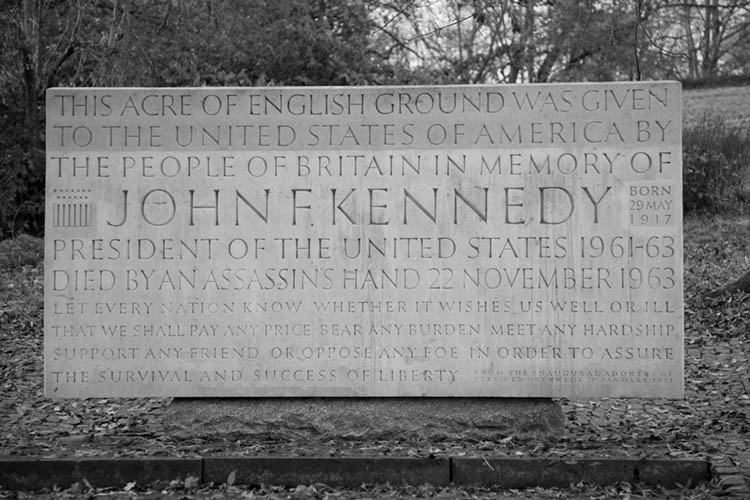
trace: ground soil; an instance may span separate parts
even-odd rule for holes
[[[716,462],[729,458],[741,468],[746,480],[750,483],[750,379],[747,372],[750,361],[750,295],[738,294],[709,299],[706,292],[736,277],[750,266],[750,225],[747,219],[727,218],[686,220],[685,226],[685,392],[685,400],[638,399],[559,400],[568,422],[562,435],[547,439],[502,435],[491,441],[455,441],[427,442],[412,440],[407,436],[385,442],[340,441],[298,442],[292,438],[229,442],[198,440],[175,441],[163,432],[162,414],[170,399],[124,399],[52,400],[42,397],[43,352],[42,316],[43,282],[41,265],[5,265],[0,275],[0,456],[70,457],[103,456],[291,455],[296,456],[426,456],[609,457],[701,458]],[[547,490],[526,498],[545,498]],[[623,497],[622,489],[612,492],[614,499]],[[699,494],[710,495],[711,485]]]

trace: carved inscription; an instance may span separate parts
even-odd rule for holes
[[[52,397],[123,396],[361,396],[682,397],[683,336],[681,182],[681,98],[679,84],[668,82],[512,86],[331,88],[50,89],[47,94],[47,218],[45,248],[45,394]]]

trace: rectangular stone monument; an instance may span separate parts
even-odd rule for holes
[[[130,396],[365,397],[383,396],[566,397],[626,396],[675,398],[683,396],[683,366],[681,89],[674,81],[594,84],[416,87],[282,88],[55,88],[47,92],[47,189],[45,255],[45,394],[50,397]]]

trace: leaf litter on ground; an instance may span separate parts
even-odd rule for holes
[[[750,220],[742,218],[693,218],[685,221],[685,400],[633,399],[559,400],[568,421],[561,436],[543,441],[525,436],[500,436],[494,441],[444,440],[440,442],[419,442],[406,436],[388,442],[347,440],[319,442],[289,438],[211,442],[200,440],[174,441],[163,432],[162,416],[170,398],[120,399],[50,400],[43,398],[43,268],[41,262],[24,260],[19,266],[0,244],[0,456],[82,457],[235,455],[240,456],[490,456],[702,458],[707,459],[731,458],[750,476],[750,378],[746,369],[750,364],[750,295],[739,294],[707,299],[705,293],[745,273],[750,255]]]

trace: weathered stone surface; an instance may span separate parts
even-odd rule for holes
[[[131,481],[141,485],[147,485],[157,481],[183,479],[190,476],[200,479],[202,472],[202,458],[167,458],[141,457],[139,458],[85,458],[63,459],[0,459],[0,485],[7,489],[32,490],[57,487],[66,488],[75,482],[86,480],[93,486],[99,488],[110,487],[121,488]]]
[[[648,484],[660,485],[671,488],[681,486],[694,486],[701,482],[708,481],[711,477],[711,465],[709,461],[667,460],[645,460],[638,465],[638,475],[637,479],[641,482]]]
[[[75,462],[67,460],[45,459],[34,458],[12,459],[5,458],[0,465],[0,483],[3,488],[21,490],[32,490],[40,488],[65,487],[76,481],[75,473],[77,466]]]
[[[226,483],[232,475],[233,484],[250,485],[266,484],[291,486],[321,483],[336,487],[356,487],[363,483],[373,484],[414,485],[430,484],[435,485],[498,486],[504,488],[549,487],[565,487],[583,481],[590,484],[607,485],[634,481],[671,488],[677,486],[695,486],[710,479],[706,472],[710,464],[697,460],[562,459],[475,458],[453,457],[426,458],[386,457],[212,457],[181,458],[145,457],[134,459],[113,458],[14,459],[0,457],[0,485],[7,490],[34,490],[57,487],[65,488],[73,483],[85,480],[94,487],[121,488],[134,481],[140,488],[193,477],[195,484]],[[748,490],[740,474],[723,478],[719,484],[723,491],[741,495]],[[637,471],[657,468],[659,473],[643,481]]]
[[[459,457],[453,459],[453,483],[459,485],[499,486],[503,488],[556,487],[566,487],[581,481],[599,485],[615,484],[619,482],[632,482],[634,478],[634,464],[628,460],[607,459],[599,460],[575,459],[568,460],[556,459],[474,458],[465,458]]]
[[[52,397],[125,396],[226,397],[681,397],[683,393],[683,326],[681,192],[681,94],[676,81],[542,85],[309,88],[50,89],[47,93],[47,192],[45,230],[45,395]]]
[[[637,461],[630,459],[545,459],[462,458],[452,459],[454,484],[479,485],[487,486],[496,485],[505,488],[552,487],[564,487],[583,481],[590,484],[609,485],[621,482],[643,482],[647,484],[673,488],[677,486],[695,486],[710,479],[709,469],[710,463],[698,460],[647,460]]]
[[[394,457],[370,458],[349,457],[345,458],[318,457],[302,458],[281,457],[232,458],[209,457],[204,459],[204,482],[226,482],[229,475],[234,471],[236,484],[253,485],[283,485],[287,486],[310,485],[321,483],[335,487],[358,487],[364,483],[369,484],[413,485],[430,484],[436,486],[447,486],[450,481],[450,464],[448,458],[434,459],[400,458]]]
[[[411,398],[301,398],[287,399],[259,398],[255,399],[175,399],[163,417],[168,433],[177,438],[205,437],[227,439],[249,437],[332,439],[360,439],[383,440],[401,436],[429,440],[452,439],[471,439],[490,440],[510,435],[547,435],[560,432],[564,424],[564,417],[559,405],[550,400],[541,399]]]

